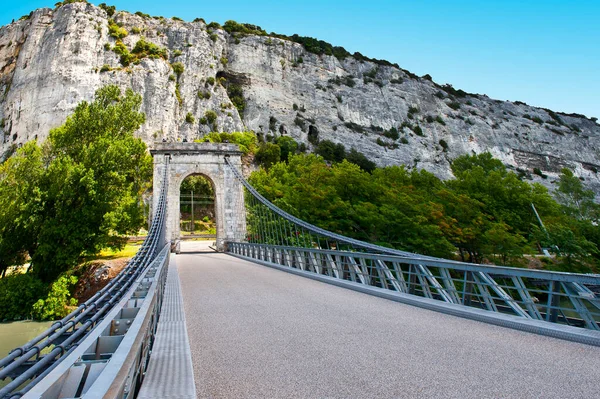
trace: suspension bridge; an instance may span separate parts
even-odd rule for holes
[[[0,398],[212,398],[223,397],[398,398],[597,397],[600,372],[600,276],[460,263],[377,246],[323,230],[288,214],[261,196],[243,177],[240,151],[231,144],[157,144],[154,150],[153,218],[147,239],[126,268],[102,290],[48,330],[0,360],[0,378],[7,384],[0,389]],[[180,243],[179,188],[183,179],[197,173],[210,179],[215,193],[216,251],[193,243]]]

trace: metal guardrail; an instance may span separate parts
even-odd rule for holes
[[[515,315],[521,318],[579,327],[600,332],[600,275],[586,275],[473,264],[447,260],[383,247],[342,236],[314,226],[283,211],[263,197],[245,180],[240,172],[226,158],[226,163],[247,190],[246,203],[247,243],[227,242],[227,250],[234,254],[316,274],[439,301],[499,313]]]
[[[135,397],[142,383],[148,364],[155,333],[157,328],[167,273],[170,245],[166,244],[160,253],[106,317],[60,364],[26,394],[25,398],[55,399],[60,398],[120,398]]]
[[[163,248],[165,241],[165,231],[164,227],[166,214],[167,186],[167,168],[165,167],[163,187],[148,236],[134,257],[117,277],[112,280],[101,290],[71,313],[61,320],[54,322],[50,328],[24,345],[14,349],[5,358],[0,360],[0,380],[11,379],[9,383],[0,390],[0,398],[20,398],[46,377],[84,341],[103,321],[138,281],[141,275],[146,272],[158,254]]]
[[[229,242],[227,246],[228,252],[248,258],[325,276],[453,304],[513,315],[525,319],[550,322],[600,331],[600,299],[598,293],[589,288],[600,286],[600,275],[588,275],[473,264],[437,259],[410,258],[360,252],[335,251],[322,249],[247,243]]]

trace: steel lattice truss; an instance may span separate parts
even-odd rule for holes
[[[247,242],[228,243],[228,251],[234,254],[316,274],[452,304],[512,315],[525,319],[551,322],[600,331],[600,275],[590,275],[544,271],[464,263],[420,255],[374,245],[326,231],[296,218],[275,206],[258,193],[232,165],[228,164],[246,189]]]

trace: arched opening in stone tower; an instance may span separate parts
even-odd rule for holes
[[[216,222],[215,201],[214,186],[212,180],[202,175],[194,174],[185,178],[182,182],[180,188],[180,239],[210,240],[214,241],[216,238]]]

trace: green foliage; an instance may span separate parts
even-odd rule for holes
[[[265,31],[259,26],[254,25],[245,23],[238,23],[232,20],[229,20],[224,23],[223,28],[226,31],[231,34],[238,33],[244,35],[251,35],[249,34],[263,36],[267,35],[266,31]]]
[[[176,83],[175,88],[175,95],[179,105],[180,107],[183,103],[183,101],[180,90],[180,87],[179,83]]]
[[[137,27],[133,27],[131,30],[132,33],[135,34],[139,34],[141,33],[141,29]]]
[[[35,275],[48,283],[85,257],[97,253],[101,248],[122,246],[122,234],[134,234],[144,224],[144,212],[140,199],[152,172],[152,161],[143,142],[132,135],[146,119],[140,111],[141,97],[128,89],[123,96],[118,86],[107,86],[97,91],[93,103],[81,102],[62,126],[51,130],[43,149],[34,142],[28,143],[0,167],[0,221],[7,220],[11,223],[0,225],[0,243],[9,239],[15,252],[28,252]]]
[[[393,140],[397,140],[399,137],[399,133],[397,128],[393,127],[392,128],[383,132],[383,134],[384,136]]]
[[[460,109],[461,106],[459,102],[453,101],[446,104],[451,108],[451,109],[456,110]]]
[[[244,155],[251,153],[255,153],[257,149],[257,143],[258,143],[256,135],[252,132],[234,132],[230,133],[222,132],[220,133],[212,132],[196,141],[201,142],[222,143],[227,142],[233,144],[237,144]],[[213,123],[214,121],[209,122]]]
[[[58,320],[70,313],[72,307],[77,306],[77,300],[74,298],[70,298],[70,290],[78,281],[77,277],[70,275],[72,276],[62,276],[53,283],[46,299],[39,299],[32,307],[34,318],[41,320]]]
[[[57,8],[68,4],[77,3],[81,2],[82,3],[88,3],[88,1],[86,0],[64,0],[64,1],[56,3],[55,5]]]
[[[104,10],[109,18],[113,16],[116,11],[116,7],[114,6],[109,6],[105,3],[102,3],[97,6]]]
[[[439,143],[442,148],[444,152],[447,152],[449,147],[448,146],[447,142],[443,139],[441,139],[440,138]]]
[[[183,19],[180,18],[176,16],[173,16],[171,19],[175,21],[178,21],[183,22]]]
[[[181,193],[189,193],[193,191],[195,195],[202,195],[214,197],[214,189],[211,183],[208,179],[203,176],[199,175],[193,175],[184,179],[181,185],[180,190]],[[210,220],[204,220],[207,222]]]
[[[334,46],[324,41],[309,37],[300,36],[295,34],[289,38],[294,42],[302,44],[305,50],[312,53],[319,55],[332,55],[341,60],[351,55],[351,54],[342,47]]]
[[[178,78],[184,71],[184,65],[180,62],[174,62],[176,63],[172,63],[171,66],[174,72],[177,76]]]
[[[376,164],[368,159],[365,155],[352,148],[346,155],[346,160],[360,167],[360,169],[369,173],[373,172],[376,168]]]
[[[261,144],[257,152],[256,151],[255,159],[257,163],[267,169],[272,168],[270,167],[280,161],[281,157],[281,149],[279,145],[272,143],[267,142]]]
[[[209,36],[212,41],[215,42],[218,40],[218,35],[213,33],[211,34],[209,35],[211,36]]]
[[[195,119],[193,115],[189,112],[188,112],[185,119],[187,123],[193,124],[195,121]]]
[[[110,65],[106,64],[105,64],[100,68],[100,72],[102,73],[105,72],[112,70],[111,69]]]
[[[540,117],[536,116],[534,116],[531,120],[536,123],[541,124],[545,123],[544,122]]]
[[[296,154],[298,150],[298,144],[293,138],[286,136],[282,136],[277,139],[276,144],[280,147],[281,151],[280,152],[280,159],[287,162],[290,155]]]
[[[174,58],[178,57],[182,55],[182,51],[180,50],[174,50],[173,52],[173,56]]]
[[[144,13],[140,11],[136,11],[135,14],[136,15],[140,16],[141,17],[146,19],[150,19],[152,17],[148,14]]]
[[[241,117],[243,117],[246,105],[246,101],[243,94],[243,90],[240,85],[232,84],[228,83],[226,86],[226,90],[229,97],[231,101],[234,105],[238,111]]]
[[[40,297],[44,297],[47,292],[47,286],[40,280],[35,277],[30,273],[16,273],[0,279],[0,320],[6,320],[8,321],[32,318],[32,306]]]
[[[211,93],[208,91],[199,91],[197,95],[199,99],[210,99],[211,97]]]
[[[424,134],[422,128],[418,125],[414,125],[412,128],[413,132],[419,136],[424,136]]]
[[[206,112],[205,110],[205,117],[208,122],[208,123],[212,124],[216,121],[218,116],[215,111],[211,110],[207,110]]]
[[[127,36],[128,32],[125,28],[121,27],[115,23],[111,18],[108,22],[109,26],[109,35],[114,38],[117,39],[121,39]]]
[[[210,22],[207,26],[207,29],[213,30],[222,28],[220,27],[222,26],[218,23],[213,21],[214,22]]]
[[[598,208],[578,213],[574,210],[567,212],[567,208],[577,208],[574,201],[563,200],[570,205],[561,206],[552,199],[545,188],[537,184],[531,185],[522,181],[488,153],[478,155],[458,157],[452,165],[456,179],[443,182],[429,172],[415,170],[409,171],[402,167],[372,168],[369,174],[346,160],[328,165],[322,157],[313,155],[289,155],[287,163],[273,163],[267,171],[254,172],[250,178],[251,184],[277,205],[298,217],[329,230],[367,241],[424,254],[454,258],[456,253],[462,260],[474,262],[490,261],[495,263],[519,265],[523,264],[523,253],[528,252],[539,242],[555,251],[559,260],[550,263],[549,268],[568,271],[595,272],[600,238],[599,226],[590,220],[598,220]],[[580,186],[565,173],[565,192],[576,197],[581,195]],[[541,234],[530,204],[534,203],[545,220],[549,235]],[[319,146],[329,158],[335,158],[336,144],[323,140]],[[587,215],[575,219],[572,214]]]
[[[167,50],[158,46],[157,45],[142,38],[140,38],[135,45],[131,53],[135,54],[135,55],[138,60],[146,57],[153,58],[158,58],[167,59]]]
[[[215,83],[215,78],[211,76],[206,79],[206,83],[211,86],[213,86]]]
[[[320,141],[315,150],[315,153],[321,156],[326,160],[336,162],[340,162],[345,159],[346,153],[344,145],[339,143],[337,144],[331,141],[327,140]]]

